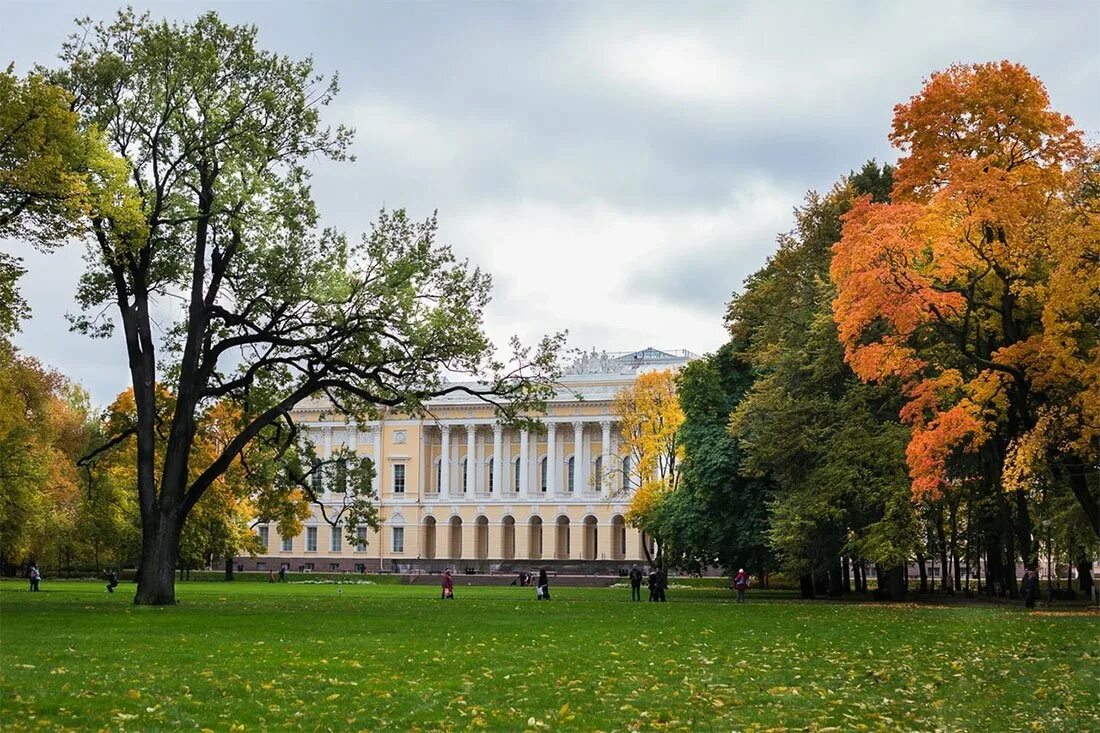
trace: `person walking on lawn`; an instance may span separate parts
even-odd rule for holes
[[[444,571],[442,579],[442,599],[454,599],[453,586],[453,581],[450,570],[448,569]]]
[[[733,581],[733,586],[737,592],[737,603],[744,603],[746,598],[745,594],[749,586],[749,577],[742,567],[738,572]]]
[[[548,576],[545,568],[541,568],[539,574],[536,598],[538,600],[550,600],[548,581]]]
[[[641,585],[643,577],[642,573],[636,564],[634,564],[629,574],[629,578],[631,589],[632,601],[641,601]]]
[[[1039,583],[1038,575],[1034,570],[1026,569],[1022,579],[1021,592],[1025,600],[1025,604],[1026,608],[1030,609],[1034,608],[1038,591]]]

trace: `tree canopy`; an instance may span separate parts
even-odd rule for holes
[[[69,91],[83,130],[101,130],[109,149],[124,165],[126,176],[105,182],[108,195],[91,199],[80,222],[88,245],[88,265],[77,294],[84,312],[72,318],[75,329],[99,337],[121,325],[133,390],[137,501],[142,525],[142,554],[137,603],[173,603],[173,579],[184,523],[206,493],[213,490],[252,443],[262,445],[294,473],[304,441],[290,410],[308,395],[323,395],[353,420],[369,419],[384,407],[416,414],[428,398],[460,389],[487,399],[507,418],[539,405],[548,393],[560,338],[547,338],[535,350],[515,344],[509,362],[498,359],[481,326],[491,284],[489,276],[456,259],[449,248],[438,243],[436,218],[415,222],[401,210],[380,212],[370,231],[357,241],[321,226],[309,189],[309,162],[316,159],[349,160],[352,130],[322,123],[322,113],[338,92],[337,78],[318,75],[311,60],[293,60],[258,47],[255,27],[229,25],[210,12],[189,23],[170,23],[124,11],[110,23],[86,22],[66,45],[52,80]],[[215,405],[227,411],[223,437],[216,445],[199,445],[200,423]],[[475,376],[480,386],[444,381],[444,371]],[[158,340],[154,320],[163,326]]]

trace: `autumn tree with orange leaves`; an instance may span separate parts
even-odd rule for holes
[[[836,246],[830,274],[838,289],[833,308],[846,360],[863,381],[897,381],[908,401],[900,415],[912,428],[907,457],[914,496],[935,498],[955,482],[985,482],[1000,496],[1002,516],[1013,523],[1004,559],[1036,562],[1030,505],[1051,483],[1069,485],[1094,532],[1100,535],[1100,508],[1086,468],[1097,463],[1100,289],[1097,285],[1098,252],[1097,189],[1089,175],[1094,157],[1070,118],[1052,109],[1044,85],[1022,65],[1005,62],[952,67],[933,75],[914,98],[896,106],[891,141],[902,150],[890,204],[861,199],[844,218],[843,237]]]

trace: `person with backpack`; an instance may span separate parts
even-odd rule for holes
[[[745,594],[749,586],[749,577],[742,567],[736,575],[733,581],[733,586],[737,593],[737,603],[744,603],[746,599]]]
[[[634,564],[629,574],[629,580],[631,588],[632,601],[641,601],[641,585],[643,577],[642,573],[636,564]]]

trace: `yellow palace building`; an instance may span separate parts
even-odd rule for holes
[[[376,532],[360,527],[358,542],[349,545],[343,527],[328,524],[317,506],[298,537],[279,537],[275,526],[256,527],[267,554],[236,560],[246,570],[364,571],[437,572],[450,567],[457,571],[504,572],[544,565],[577,572],[614,571],[644,558],[642,535],[623,521],[631,494],[629,457],[621,455],[617,425],[610,406],[615,395],[644,371],[682,367],[694,354],[649,348],[637,352],[585,355],[562,378],[562,386],[548,404],[543,433],[509,428],[496,422],[491,407],[467,395],[449,395],[429,402],[429,416],[416,420],[397,414],[359,427],[331,417],[331,405],[318,399],[300,404],[293,417],[310,435],[320,457],[327,458],[342,447],[373,461],[381,528]],[[344,496],[326,491],[322,496],[330,517],[339,512]]]

